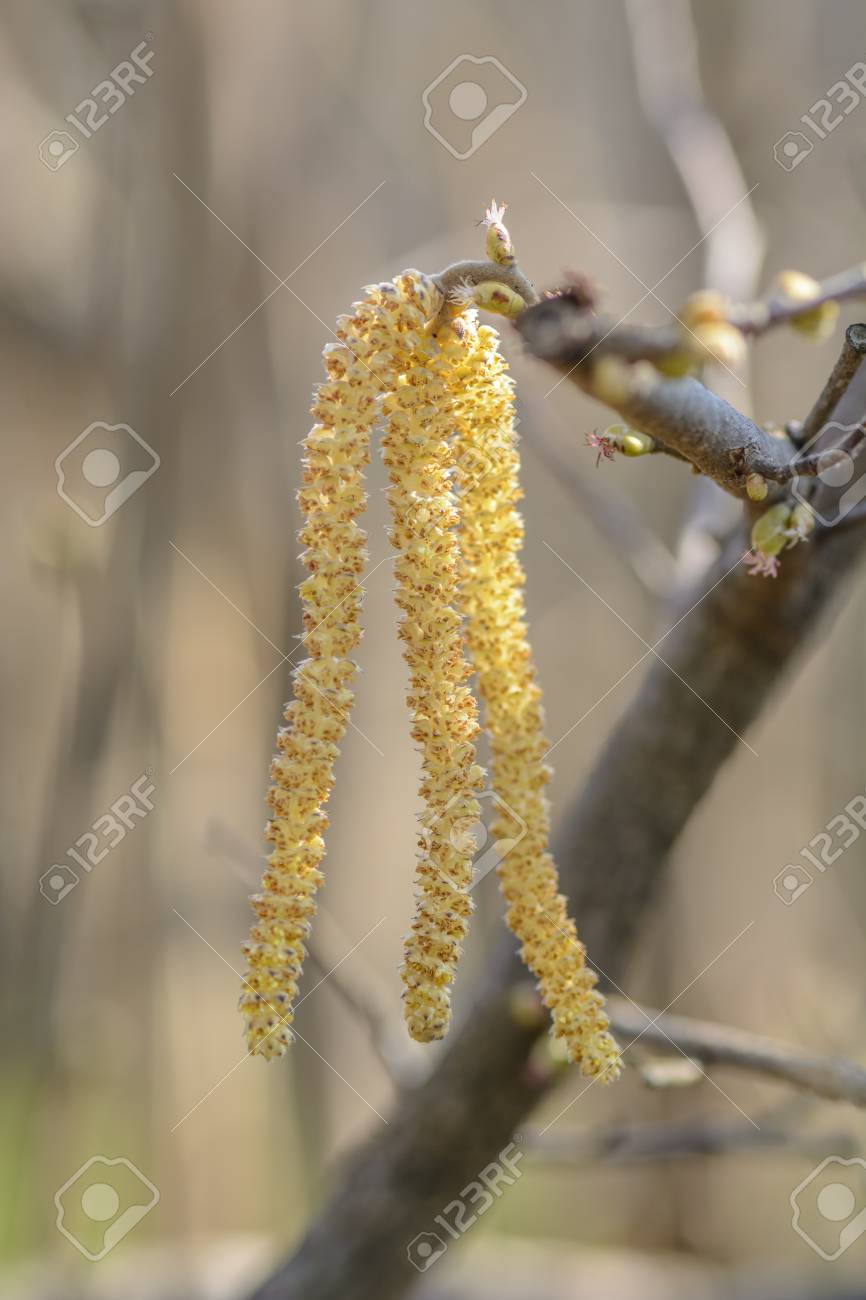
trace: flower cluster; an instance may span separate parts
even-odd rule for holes
[[[518,482],[519,464],[511,383],[495,330],[469,319],[464,322],[461,351],[454,361],[451,384],[458,411],[457,445],[463,602],[466,615],[466,638],[490,737],[492,786],[502,805],[526,828],[497,866],[502,890],[508,906],[507,923],[520,942],[523,959],[538,981],[540,993],[552,1016],[552,1032],[587,1076],[609,1080],[619,1075],[620,1053],[612,1037],[595,973],[586,964],[586,954],[559,888],[555,864],[549,852],[550,818],[545,788],[550,778],[541,697],[528,641],[523,591],[525,576],[519,559],[524,529],[516,504],[522,495]],[[492,834],[509,836],[509,816],[501,814]],[[471,452],[483,452],[483,466],[477,466]]]
[[[304,477],[298,498],[306,520],[300,534],[309,575],[301,585],[307,659],[299,665],[271,770],[269,840],[272,846],[260,892],[251,901],[257,918],[244,949],[248,965],[240,1000],[250,1052],[274,1058],[286,1049],[318,887],[335,761],[353,701],[354,651],[360,639],[361,576],[367,552],[358,519],[366,504],[363,479],[374,424],[383,419],[382,454],[388,471],[400,637],[410,677],[408,701],[422,765],[420,854],[416,870],[416,913],[404,945],[403,996],[408,1033],[423,1043],[443,1037],[450,1022],[450,990],[472,909],[473,827],[486,775],[475,759],[478,709],[468,683],[475,671],[490,739],[494,793],[526,829],[497,867],[511,927],[551,1013],[553,1034],[589,1078],[615,1079],[621,1064],[600,993],[561,893],[550,852],[543,712],[525,624],[517,452],[511,384],[494,329],[478,324],[476,307],[514,316],[524,306],[520,294],[497,278],[516,260],[500,207],[494,204],[485,217],[490,275],[451,294],[416,270],[366,289],[364,299],[337,322],[336,341],[324,350],[327,379],[319,385],[311,412],[317,422],[305,440]],[[624,436],[615,445],[628,454],[640,454]],[[492,834],[505,837],[509,829],[497,823]]]
[[[378,413],[377,392],[393,378],[388,332],[378,329],[368,301],[338,323],[338,342],[325,348],[324,363],[328,378],[318,386],[311,412],[317,422],[304,441],[304,473],[298,499],[306,520],[299,536],[305,547],[302,558],[310,574],[300,586],[307,656],[294,672],[294,698],[285,709],[286,728],[279,733],[267,801],[273,814],[265,833],[272,847],[260,891],[250,900],[257,919],[243,949],[248,963],[239,1004],[245,1022],[249,1052],[270,1058],[281,1055],[292,1039],[290,1027],[318,887],[327,818],[323,810],[333,785],[335,761],[353,701],[351,685],[357,667],[350,658],[360,639],[361,576],[366,559],[365,538],[357,519],[367,505],[362,474],[370,456],[370,435]]]
[[[454,422],[453,403],[442,378],[447,359],[439,342],[424,333],[425,322],[434,314],[432,282],[411,271],[395,281],[408,299],[400,315],[407,328],[399,337],[403,380],[381,403],[386,422],[381,445],[391,484],[388,493],[393,522],[390,538],[398,553],[395,569],[397,603],[402,612],[399,633],[410,674],[409,706],[412,712],[412,735],[421,750],[423,775],[420,791],[425,804],[416,877],[416,914],[403,948],[404,1013],[410,1036],[421,1043],[443,1038],[450,1021],[450,992],[472,908],[469,892],[475,843],[470,831],[480,812],[475,793],[483,787],[484,773],[475,761],[474,739],[478,731],[477,706],[466,683],[471,670],[464,654],[458,598],[459,552],[454,527],[458,519],[451,487],[451,447],[448,439]]]

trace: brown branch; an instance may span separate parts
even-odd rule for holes
[[[860,1107],[866,1107],[866,1069],[849,1060],[829,1058],[734,1027],[677,1016],[671,1016],[640,1008],[622,998],[610,998],[611,1020],[616,1031],[626,1040],[637,1039],[665,1052],[676,1053],[682,1052],[704,1064],[731,1066],[785,1082],[827,1100],[846,1101]]]
[[[489,282],[501,283],[512,289],[528,304],[535,304],[539,297],[533,285],[516,264],[510,266],[487,260],[466,260],[452,264],[440,273],[431,278],[447,299],[454,290],[466,285],[475,286]]]
[[[797,441],[803,444],[819,433],[834,412],[839,402],[846,392],[866,353],[866,324],[852,324],[847,329],[841,354],[822,391],[797,433]]]
[[[781,294],[771,293],[757,302],[733,307],[727,319],[744,333],[758,335],[779,324],[784,324],[828,302],[840,302],[855,299],[866,299],[866,263],[862,263],[828,278],[819,284],[814,294],[795,302]]]
[[[552,365],[588,394],[612,407],[634,428],[654,438],[682,456],[728,491],[746,500],[746,480],[754,472],[774,481],[789,473],[790,462],[797,450],[787,436],[772,436],[693,378],[666,380],[654,373],[623,384],[622,393],[600,395],[597,389],[598,364],[589,364],[588,337],[599,335],[600,323],[566,295],[545,300],[523,312],[514,324],[532,354]],[[663,331],[633,329],[630,333],[658,339]],[[620,334],[614,328],[607,342]],[[618,357],[627,355],[617,348]]]

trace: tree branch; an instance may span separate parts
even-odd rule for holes
[[[832,415],[848,388],[866,353],[866,325],[853,323],[846,331],[845,339],[840,356],[823,389],[797,434],[797,441],[802,445],[818,434]]]
[[[842,1155],[854,1154],[857,1148],[852,1134],[834,1133],[803,1134],[796,1125],[782,1125],[772,1116],[763,1117],[759,1129],[744,1121],[705,1119],[616,1126],[596,1132],[573,1128],[551,1133],[531,1132],[526,1135],[526,1148],[543,1161],[559,1164],[582,1165],[599,1161],[614,1166],[778,1149],[786,1154],[799,1153],[816,1160],[831,1150]]]
[[[781,294],[771,293],[757,302],[733,307],[727,319],[744,333],[758,335],[779,324],[786,324],[799,315],[803,315],[828,302],[839,302],[857,299],[866,299],[866,263],[860,263],[853,267],[828,278],[818,285],[814,293],[795,302]]]
[[[783,1081],[827,1100],[842,1101],[866,1108],[866,1069],[848,1060],[829,1058],[734,1027],[677,1016],[671,1016],[640,1008],[621,998],[610,998],[611,1026],[627,1040],[637,1038],[665,1052],[676,1053],[682,1052],[704,1064],[728,1065]]]
[[[693,378],[666,380],[657,374],[637,376],[633,382],[623,384],[621,393],[599,392],[596,356],[590,366],[589,355],[610,328],[565,295],[545,300],[521,314],[514,324],[532,354],[554,367],[591,396],[613,408],[632,427],[668,446],[732,494],[747,499],[746,480],[754,472],[773,481],[786,473],[797,449],[787,436],[772,436]],[[633,328],[627,332],[628,350],[619,349],[624,336],[615,328],[608,332],[606,343],[617,337],[617,356],[634,361],[639,354],[647,359],[662,338],[668,338],[673,331]]]

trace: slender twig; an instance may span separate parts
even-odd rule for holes
[[[640,1035],[640,1041],[667,1052],[682,1052],[704,1064],[727,1065],[780,1080],[828,1100],[845,1101],[860,1107],[866,1107],[866,1068],[842,1058],[829,1058],[734,1027],[677,1016],[671,1016],[640,1008],[627,1000],[610,998],[611,1023],[616,1032],[626,1038]]]
[[[734,301],[754,293],[766,242],[750,198],[751,191],[723,122],[709,105],[702,86],[697,35],[690,0],[628,0],[626,7],[639,96],[645,112],[661,136],[685,188],[702,238],[703,284],[728,294]]]
[[[820,394],[797,434],[797,441],[802,444],[807,442],[820,432],[833,413],[866,355],[866,324],[853,324],[848,327],[840,356]]]
[[[828,302],[840,302],[853,299],[866,299],[866,263],[860,263],[821,282],[812,296],[795,301],[781,294],[772,293],[757,302],[733,307],[729,314],[730,321],[745,334],[759,335],[777,324],[783,324]]]
[[[581,364],[587,356],[586,341],[587,312],[566,296],[545,300],[523,312],[514,324],[532,353],[553,366],[590,395],[616,410],[631,427],[651,436],[682,455],[698,469],[734,495],[745,499],[748,476],[757,473],[772,481],[785,474],[797,450],[787,435],[773,436],[693,378],[666,380],[652,370],[647,375],[627,376],[619,393],[598,387],[599,367],[594,354],[592,366]],[[648,337],[657,336],[660,331],[646,330]]]

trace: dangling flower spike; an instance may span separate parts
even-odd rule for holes
[[[470,917],[475,824],[485,776],[474,755],[479,713],[467,680],[476,671],[490,739],[499,848],[509,833],[508,810],[523,829],[497,867],[511,926],[553,1018],[552,1033],[588,1077],[610,1080],[620,1072],[619,1055],[592,972],[561,895],[548,845],[549,817],[542,710],[525,625],[517,453],[510,382],[495,330],[477,322],[477,308],[513,318],[538,297],[518,269],[502,206],[494,202],[485,215],[487,262],[463,262],[434,279],[412,270],[365,291],[365,298],[337,322],[337,342],[325,348],[326,381],[319,386],[312,411],[317,423],[305,441],[304,480],[298,498],[306,520],[300,534],[309,576],[301,585],[307,658],[298,668],[271,772],[269,840],[273,847],[259,894],[251,900],[257,918],[244,949],[248,965],[240,1000],[250,1053],[280,1056],[292,1038],[290,1026],[319,884],[334,764],[353,700],[354,652],[360,639],[361,576],[366,554],[358,518],[366,503],[363,481],[372,427],[383,420],[382,453],[388,473],[400,637],[410,676],[408,702],[422,765],[420,854],[416,870],[416,913],[404,945],[403,996],[408,1033],[422,1043],[442,1038],[450,1025],[450,991]]]

